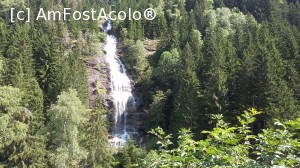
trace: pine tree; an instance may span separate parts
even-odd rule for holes
[[[46,151],[45,148],[44,137],[40,135],[37,135],[35,130],[33,130],[38,128],[33,125],[35,118],[34,114],[29,110],[21,105],[23,97],[23,93],[20,89],[14,88],[10,86],[0,86],[0,125],[1,126],[0,133],[0,166],[11,167],[42,167],[46,166],[45,155]]]
[[[69,55],[68,60],[69,66],[72,71],[70,71],[68,76],[69,76],[71,83],[70,87],[75,88],[78,93],[80,100],[85,104],[87,104],[88,95],[87,84],[87,75],[86,68],[85,64],[81,55],[80,49],[77,43],[76,45],[73,49],[73,52]]]
[[[84,130],[84,135],[85,135],[82,141],[83,145],[89,152],[87,159],[87,163],[89,166],[96,167],[110,167],[112,163],[113,159],[113,158],[108,142],[108,136],[107,125],[105,119],[105,115],[106,111],[103,106],[101,101],[97,98],[95,106],[90,112],[88,121],[85,126],[83,132]]]
[[[157,91],[155,95],[153,97],[153,101],[150,105],[149,120],[149,128],[158,128],[156,127],[166,128],[166,108],[167,98],[164,92],[160,91]]]
[[[255,70],[257,67],[256,61],[257,45],[252,33],[249,31],[244,35],[242,35],[238,38],[240,38],[238,47],[236,47],[238,56],[240,58],[240,62],[241,66],[240,65],[239,71],[237,75],[237,85],[235,89],[231,98],[231,110],[235,109],[238,113],[243,110],[241,109],[246,109],[250,108],[254,106],[254,100],[256,99],[255,88],[256,90],[258,84],[256,80],[255,79]],[[232,106],[236,106],[233,109]]]
[[[31,41],[29,37],[29,25],[20,25],[17,23],[11,27],[13,31],[10,35],[10,38],[7,42],[8,47],[5,54],[6,60],[5,72],[3,76],[4,80],[4,84],[16,87],[23,91],[22,99],[20,103],[20,106],[24,107],[29,114],[30,111],[31,117],[26,122],[29,126],[26,134],[26,138],[20,140],[12,143],[7,147],[6,151],[6,155],[10,161],[11,158],[15,159],[7,163],[8,165],[23,164],[28,166],[31,165],[41,165],[46,164],[42,161],[45,154],[45,143],[44,137],[38,134],[39,131],[43,125],[44,119],[43,110],[43,96],[42,91],[39,86],[35,77],[34,64],[32,56],[32,45]],[[18,148],[20,150],[15,151],[14,148]],[[33,154],[32,151],[37,151]]]
[[[224,113],[228,104],[228,99],[227,95],[228,91],[227,80],[228,80],[228,76],[225,51],[226,41],[223,35],[214,31],[213,29],[209,29],[205,37],[204,44],[204,59],[206,60],[205,65],[206,65],[205,70],[206,75],[207,73],[206,80],[204,83],[205,89],[205,95],[208,107],[208,113]]]
[[[194,9],[195,20],[198,22],[196,22],[197,28],[198,30],[203,31],[204,27],[203,24],[204,26],[204,20],[203,22],[204,15],[204,11],[201,7],[198,1],[196,1]]]
[[[203,58],[202,51],[203,43],[202,36],[200,32],[200,31],[193,29],[190,33],[189,43],[191,46],[191,47],[193,53],[194,59],[196,63],[196,69],[198,74],[203,74],[201,73],[203,66]]]
[[[36,117],[43,117],[43,97],[41,89],[40,89],[35,77],[34,64],[32,49],[32,44],[29,35],[29,25],[20,26],[16,23],[14,32],[12,35],[8,49],[6,53],[8,67],[7,65],[6,76],[6,84],[19,88],[25,91],[24,100],[23,98],[22,104],[26,107],[33,111]]]
[[[168,27],[166,19],[164,14],[162,14],[159,18],[158,28],[156,30],[156,34],[160,37],[167,33],[168,29]]]
[[[0,45],[0,55],[3,56],[4,56],[7,49],[8,37],[8,32],[7,27],[4,23],[3,24],[1,20],[0,22],[0,36],[1,40]]]
[[[189,22],[190,24],[190,17],[189,19],[188,14],[185,10],[183,13],[182,11],[181,19],[180,17],[178,25],[179,27],[179,32],[180,36],[179,37],[180,47],[183,48],[188,40],[189,33],[190,31],[189,26],[190,28]]]
[[[49,31],[45,32],[40,28],[36,33],[35,31],[34,37],[37,42],[35,43],[34,50],[35,66],[37,71],[36,75],[39,83],[44,93],[45,97],[44,103],[45,107],[49,107],[53,102],[55,102],[57,97],[62,91],[71,86],[71,81],[68,72],[70,72],[69,66],[63,51],[62,45],[56,33],[57,33],[55,27],[51,27]],[[46,26],[42,24],[41,26]]]
[[[177,83],[178,83],[178,90],[175,97],[174,110],[171,117],[171,122],[170,131],[175,132],[181,128],[189,128],[193,130],[197,129],[200,123],[198,119],[202,118],[201,113],[201,109],[199,109],[199,103],[200,89],[199,91],[200,84],[195,71],[195,62],[193,58],[193,53],[192,53],[190,45],[187,43],[184,49],[183,53],[181,57],[182,62],[182,66],[180,72]]]
[[[262,97],[260,97],[259,103],[261,106],[266,108],[267,115],[273,117],[277,118],[288,119],[291,117],[295,116],[298,109],[294,96],[294,92],[288,86],[284,78],[286,72],[284,68],[284,62],[274,42],[270,40],[270,34],[268,28],[264,25],[258,33],[258,44],[259,48],[258,57],[259,63],[256,73],[259,81],[263,83],[259,86],[259,92]],[[261,104],[261,101],[266,102],[266,104]]]

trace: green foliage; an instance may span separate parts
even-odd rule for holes
[[[25,120],[29,118],[31,114],[30,113],[26,114],[25,109],[19,106],[21,101],[22,95],[19,89],[14,88],[5,86],[6,87],[1,87],[0,93],[1,112],[1,144],[0,148],[3,153],[3,149],[14,141],[19,141],[26,138],[26,134],[28,131],[28,126],[25,121]],[[19,118],[19,120],[15,119]]]
[[[96,104],[93,110],[90,111],[88,117],[88,121],[83,128],[82,131],[83,136],[81,142],[82,140],[83,147],[88,150],[88,155],[86,160],[86,164],[93,167],[111,167],[113,159],[113,156],[108,143],[108,134],[106,121],[105,116],[106,111],[101,103],[103,103],[98,99],[97,98],[96,103]]]
[[[127,41],[127,44],[125,44],[125,50],[124,57],[124,61],[127,63],[128,67],[132,67],[129,69],[133,71],[132,72],[136,81],[139,81],[143,75],[148,65],[148,62],[146,58],[146,55],[144,47],[143,42],[139,40],[137,40],[134,44],[133,41]]]
[[[46,165],[45,156],[45,140],[43,136],[36,134],[37,127],[34,127],[34,123],[35,117],[33,113],[26,108],[21,106],[21,104],[23,93],[19,89],[8,86],[1,86],[0,89],[0,142],[0,166],[11,167],[43,167]]]
[[[2,53],[5,58],[5,62],[0,63],[5,66],[2,67],[1,82],[3,84],[19,88],[22,92],[17,95],[13,94],[12,88],[7,88],[7,91],[12,93],[11,97],[15,97],[16,101],[14,114],[7,121],[12,123],[15,123],[11,121],[15,116],[15,120],[22,124],[26,130],[23,130],[24,137],[17,140],[8,141],[3,150],[3,159],[6,166],[41,166],[45,165],[45,138],[41,135],[38,132],[43,125],[44,118],[43,113],[44,108],[43,103],[43,94],[35,77],[32,49],[32,42],[29,35],[30,26],[27,24],[23,25],[15,24],[12,28],[11,33],[6,35],[2,34],[7,38],[4,44],[2,42],[4,52]]]
[[[196,75],[195,68],[195,63],[191,49],[189,44],[187,43],[185,48],[183,52],[184,53],[181,58],[183,63],[181,68],[179,74],[177,81],[179,85],[178,91],[176,94],[174,107],[174,111],[171,116],[171,120],[178,122],[171,122],[171,131],[175,131],[183,127],[188,127],[193,130],[197,128],[199,123],[198,120],[202,115],[199,109],[199,105],[198,103],[200,95],[200,88],[199,90],[200,83]]]
[[[24,3],[23,1],[13,0],[1,0],[0,3],[0,11],[3,12],[1,11],[6,11],[10,9],[12,7],[16,7],[25,5],[24,4]]]
[[[41,88],[43,89],[45,97],[45,106],[48,107],[54,102],[55,102],[57,97],[63,90],[67,89],[70,85],[70,81],[67,75],[68,68],[67,61],[64,56],[62,45],[59,41],[59,37],[57,36],[57,32],[55,28],[51,28],[50,32],[45,32],[41,29],[34,34],[35,38],[38,42],[36,44],[34,48],[35,63],[36,71],[37,78]]]
[[[207,27],[215,27],[223,36],[227,36],[233,33],[234,32],[236,27],[243,26],[241,27],[250,26],[247,24],[251,24],[255,25],[257,24],[254,18],[252,17],[246,17],[242,12],[238,12],[233,10],[231,10],[228,8],[216,8],[218,9],[214,10],[213,9],[205,11],[206,28]]]
[[[0,56],[0,82],[1,84],[3,79],[2,78],[3,75],[2,75],[4,71],[5,68],[3,67],[5,66],[3,57]]]
[[[82,57],[81,54],[78,44],[77,44],[73,50],[73,51],[69,56],[68,61],[70,69],[72,69],[73,70],[68,72],[68,76],[70,79],[70,87],[74,88],[78,92],[78,96],[85,106],[87,103],[88,98],[87,81],[87,71]]]
[[[149,127],[153,128],[156,127],[160,126],[164,128],[165,128],[166,124],[165,122],[166,116],[166,108],[167,98],[164,92],[160,91],[156,91],[158,92],[153,96],[153,101],[150,105],[149,123]]]
[[[116,155],[115,157],[120,161],[115,167],[120,168],[128,168],[135,167],[138,162],[139,162],[139,158],[142,158],[146,156],[146,152],[143,148],[139,148],[135,146],[135,142],[133,140],[129,140],[120,150]]]
[[[209,30],[205,38],[204,57],[205,61],[206,68],[205,66],[207,76],[206,74],[205,96],[208,101],[208,109],[211,110],[207,113],[222,113],[226,110],[227,104],[228,82],[227,84],[228,77],[228,73],[227,69],[230,69],[230,67],[227,68],[226,61],[226,57],[231,55],[226,55],[225,50],[226,41],[224,37],[218,32],[213,30]]]
[[[86,110],[77,96],[77,91],[70,89],[69,92],[62,92],[62,94],[58,96],[58,100],[56,104],[52,105],[49,111],[48,110],[49,120],[46,129],[48,136],[50,145],[50,152],[49,156],[50,164],[55,167],[70,167],[78,165],[82,159],[86,158],[87,154],[85,150],[80,146],[78,137],[79,131],[79,127],[86,122]]]
[[[207,134],[207,138],[199,141],[193,139],[193,135],[189,130],[183,129],[179,132],[179,136],[177,140],[178,147],[169,149],[170,145],[174,144],[170,140],[170,135],[166,135],[164,131],[160,128],[155,129],[149,132],[155,135],[160,139],[158,142],[161,146],[160,150],[154,150],[148,153],[147,155],[139,165],[143,167],[276,167],[280,166],[287,167],[294,167],[300,164],[299,161],[299,150],[300,140],[294,137],[295,132],[290,130],[291,127],[287,124],[283,124],[278,121],[275,122],[275,128],[263,130],[263,132],[257,135],[252,134],[251,127],[248,126],[255,121],[255,116],[261,113],[253,109],[249,109],[251,110],[245,111],[243,115],[238,117],[240,124],[237,126],[231,126],[222,119],[222,115],[213,115],[213,119],[217,120],[217,123],[215,127],[212,131],[202,131],[203,134]],[[292,122],[299,122],[298,119]]]
[[[79,113],[78,109],[85,111],[78,100],[70,100],[76,109],[67,104],[70,99],[57,101],[57,97],[69,88],[77,89],[79,100],[87,105],[87,75],[83,56],[103,55],[100,45],[104,40],[104,33],[98,33],[98,21],[38,21],[9,23],[9,11],[11,7],[21,10],[29,6],[33,17],[42,6],[46,10],[60,10],[65,7],[80,11],[104,8],[118,11],[131,9],[141,11],[150,7],[156,10],[157,16],[153,21],[140,20],[112,21],[113,29],[111,33],[119,37],[124,55],[123,60],[136,85],[136,92],[142,109],[148,113],[149,129],[158,126],[179,136],[178,143],[172,146],[171,137],[167,137],[161,141],[163,149],[151,152],[142,160],[137,159],[145,157],[143,152],[132,144],[121,150],[119,167],[135,167],[135,162],[144,167],[230,167],[296,167],[299,155],[299,134],[299,118],[295,119],[299,114],[300,90],[300,58],[299,54],[300,38],[299,30],[300,22],[299,16],[300,6],[298,1],[294,0],[157,0],[148,1],[128,0],[109,1],[92,0],[58,0],[30,1],[0,0],[0,102],[1,138],[5,137],[7,141],[0,140],[0,167],[44,167],[56,165],[56,167],[110,167],[113,159],[107,144],[107,130],[105,120],[105,110],[100,104],[87,114]],[[153,56],[145,52],[143,42],[145,38],[159,40],[159,46]],[[201,135],[199,131],[211,127],[207,118],[214,113],[223,114],[224,120],[218,115],[213,115],[218,125]],[[254,110],[240,114],[240,110],[255,107],[265,112],[254,121]],[[63,121],[68,122],[68,134],[64,134],[58,125],[64,125]],[[47,138],[40,134],[40,130],[46,125],[48,130]],[[73,121],[73,115],[86,119]],[[282,122],[277,121],[273,126],[273,118],[280,118]],[[183,127],[191,129],[182,131],[175,133]],[[157,135],[164,134],[161,130],[157,130]],[[72,116],[62,115],[72,111]],[[232,127],[225,120],[236,125]],[[199,137],[206,138],[196,142]],[[47,149],[50,154],[45,158]],[[98,93],[103,92],[97,87]],[[55,118],[58,113],[62,116]]]
[[[176,81],[178,74],[180,63],[179,65],[180,59],[180,57],[178,52],[177,49],[172,49],[171,52],[167,51],[164,52],[160,57],[160,59],[156,71],[155,69],[155,74],[157,77],[159,81],[165,85],[170,86]]]
[[[292,132],[287,129],[290,129],[287,125],[282,123],[277,120],[274,124],[278,128],[272,129],[264,129],[262,133],[258,134],[257,138],[256,139],[257,144],[256,144],[254,153],[258,156],[257,159],[261,164],[264,167],[268,167],[277,165],[280,166],[291,167],[295,167],[295,165],[299,165],[299,139],[294,138],[294,136],[296,132]]]

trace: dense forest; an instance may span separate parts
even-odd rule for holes
[[[300,0],[104,0],[29,0],[25,1],[11,0],[0,0],[0,167],[232,167],[296,167],[300,165]],[[81,11],[104,8],[108,10],[125,11],[131,10],[143,11],[150,7],[156,10],[157,15],[154,20],[117,20],[111,22],[113,28],[109,33],[117,37],[122,53],[121,59],[126,66],[146,117],[145,128],[146,132],[144,144],[136,144],[133,139],[120,149],[115,149],[109,146],[108,139],[110,124],[105,117],[109,110],[102,95],[106,91],[98,88],[95,102],[92,106],[89,102],[88,77],[86,60],[96,55],[104,55],[100,44],[105,43],[106,33],[100,31],[99,26],[100,22],[91,20],[32,20],[28,22],[20,20],[14,23],[10,21],[10,9],[24,10],[30,7],[32,14],[37,14],[40,8],[47,10],[62,10],[68,8]],[[145,41],[156,43],[155,52],[150,54],[145,51]]]

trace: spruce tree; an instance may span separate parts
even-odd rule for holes
[[[214,0],[214,7],[217,8],[225,7],[224,1],[222,0]]]
[[[289,3],[288,6],[289,6],[288,19],[291,24],[299,28],[300,26],[300,21],[299,17],[300,11],[299,13],[300,9],[300,3],[299,1],[295,1],[297,2]]]
[[[195,17],[195,13],[192,9],[189,13],[189,18],[188,29],[190,33],[191,31],[196,29],[197,31],[197,23],[196,25],[197,22]]]
[[[129,39],[135,40],[133,39],[135,39],[137,30],[136,29],[136,25],[134,21],[130,20],[131,21],[127,21],[129,22],[128,29],[128,35]]]
[[[300,50],[299,46],[297,42],[295,33],[292,31],[292,27],[287,23],[283,21],[279,23],[273,23],[268,25],[269,28],[272,27],[270,34],[274,37],[276,47],[280,53],[281,56],[284,61],[284,66],[286,70],[286,75],[285,73],[284,78],[289,86],[295,92],[295,96],[300,94],[300,77],[299,79],[300,71],[297,60],[298,59],[300,58]],[[298,102],[299,100],[299,95],[298,97]]]
[[[228,91],[227,81],[228,79],[228,75],[226,63],[226,59],[225,50],[226,40],[223,35],[210,28],[205,37],[204,44],[204,59],[207,61],[205,62],[206,68],[205,66],[206,81],[204,82],[205,90],[205,96],[208,113],[224,113],[228,104],[228,99],[227,95]]]
[[[180,36],[179,37],[180,47],[183,48],[188,40],[189,32],[190,30],[189,29],[190,25],[189,27],[190,20],[188,16],[188,13],[185,11],[183,11],[181,16],[179,20],[179,24],[178,22],[179,28],[179,32]]]
[[[241,36],[241,41],[238,47],[236,47],[238,56],[240,59],[240,63],[241,65],[238,72],[237,77],[237,85],[235,89],[231,98],[232,104],[231,102],[231,107],[235,106],[237,112],[239,113],[242,109],[246,109],[250,108],[254,106],[254,99],[255,101],[257,95],[255,94],[258,83],[255,79],[255,69],[257,68],[256,59],[256,54],[258,51],[256,40],[254,38],[252,33],[248,31],[246,35]]]
[[[20,25],[17,23],[11,27],[13,31],[10,35],[10,38],[8,42],[8,46],[7,50],[5,54],[6,60],[5,62],[7,63],[3,77],[5,85],[10,85],[18,88],[22,90],[24,94],[21,97],[21,101],[19,105],[27,109],[25,111],[31,114],[30,119],[25,123],[29,125],[28,129],[26,133],[26,138],[16,142],[10,144],[6,150],[6,154],[9,159],[15,158],[6,164],[12,165],[17,164],[23,164],[29,166],[44,164],[43,159],[45,152],[44,146],[45,146],[44,137],[38,133],[42,126],[43,126],[44,118],[43,112],[44,108],[43,103],[43,96],[42,91],[39,86],[35,77],[34,64],[32,56],[32,43],[29,37],[29,25]],[[18,148],[18,151],[14,151],[13,148]],[[31,151],[36,151],[35,153]]]
[[[171,29],[170,33],[171,33],[168,37],[168,43],[166,43],[171,45],[167,47],[171,47],[166,49],[177,49],[177,51],[180,47],[180,34],[179,30],[178,25],[179,24],[177,20],[175,22],[174,20],[171,24]]]
[[[142,24],[141,21],[137,21],[136,25],[135,40],[144,40],[144,29]]]
[[[7,49],[8,37],[8,32],[7,27],[0,19],[0,40],[1,38],[0,45],[0,55],[3,56],[4,56]]]
[[[44,137],[36,133],[36,129],[39,129],[34,125],[35,121],[35,114],[27,108],[21,105],[24,93],[20,89],[14,88],[10,86],[0,86],[0,127],[1,125],[0,134],[0,166],[9,167],[45,167],[46,163],[45,156],[46,152],[45,148]]]
[[[53,102],[55,102],[57,97],[62,91],[71,86],[71,81],[68,72],[70,72],[69,66],[67,62],[66,56],[64,54],[63,48],[60,40],[57,35],[57,31],[55,27],[51,27],[49,31],[45,32],[41,29],[35,32],[34,37],[37,42],[35,43],[34,50],[35,66],[37,71],[36,75],[41,88],[42,88],[45,98],[44,103],[45,107],[49,107]],[[40,26],[45,26],[44,24]]]
[[[87,165],[94,167],[111,167],[113,159],[112,153],[108,143],[108,136],[107,125],[105,117],[106,113],[106,109],[103,106],[101,100],[97,98],[96,101],[95,106],[90,112],[88,116],[88,121],[83,128],[85,130],[82,130],[84,135],[83,139],[81,140],[83,145],[88,152],[88,156],[86,162]]]
[[[201,7],[198,1],[196,1],[194,9],[195,20],[198,22],[196,22],[197,28],[198,30],[203,31],[204,27],[203,28],[204,22],[203,20],[204,16],[204,11]]]
[[[158,128],[156,127],[166,128],[166,108],[167,98],[164,92],[160,91],[157,91],[155,95],[153,96],[153,100],[151,104],[150,105],[149,118],[148,116],[149,122],[149,128]]]
[[[192,51],[193,53],[194,59],[196,63],[196,69],[198,74],[200,74],[202,70],[204,61],[203,58],[202,50],[203,44],[202,36],[200,32],[200,31],[193,29],[190,33],[189,43],[191,46]]]
[[[73,52],[69,55],[68,60],[69,66],[71,71],[69,71],[69,75],[68,75],[70,79],[70,87],[75,88],[78,93],[80,100],[85,104],[87,104],[88,95],[87,91],[88,93],[87,87],[88,89],[87,82],[87,73],[85,64],[83,60],[82,55],[79,47],[77,43],[76,45],[73,49]]]
[[[169,51],[176,48],[178,51],[180,48],[180,35],[179,31],[178,22],[179,21],[175,20],[171,22],[170,25],[169,31],[165,32],[167,33],[162,34],[161,39],[158,46],[158,52],[156,53],[160,54],[158,56],[164,52],[165,51]]]
[[[156,30],[156,34],[160,37],[161,37],[165,34],[167,33],[168,29],[168,27],[166,19],[164,14],[163,14],[158,18],[159,20],[158,26]]]
[[[8,67],[7,65],[6,76],[6,84],[19,88],[25,91],[25,93],[23,101],[23,105],[33,111],[37,117],[43,117],[43,97],[41,89],[40,89],[35,77],[34,64],[32,49],[32,43],[29,36],[29,25],[20,26],[16,23],[14,32],[12,35],[8,49],[6,53]]]
[[[175,132],[181,128],[189,128],[193,130],[197,129],[200,123],[198,119],[203,119],[201,113],[201,109],[199,109],[199,103],[200,89],[199,91],[200,84],[195,71],[195,61],[193,58],[193,54],[190,45],[187,43],[181,56],[182,64],[179,76],[177,82],[178,86],[178,90],[175,97],[174,110],[171,116],[171,122],[170,131]]]
[[[259,64],[257,70],[257,75],[258,79],[261,83],[260,87],[259,92],[262,97],[260,97],[260,102],[261,106],[267,108],[266,112],[268,116],[278,118],[285,119],[289,119],[294,116],[297,115],[298,107],[295,100],[294,93],[292,89],[288,87],[287,83],[284,79],[286,72],[284,68],[284,62],[280,53],[276,47],[274,41],[270,40],[270,34],[267,26],[264,25],[258,32],[258,42],[259,50],[257,59],[259,60]],[[261,101],[266,102],[266,104],[261,104]]]

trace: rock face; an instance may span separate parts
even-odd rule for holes
[[[89,107],[90,109],[94,108],[96,100],[97,100],[97,96],[101,95],[100,99],[101,99],[107,109],[111,109],[113,108],[113,104],[112,97],[108,94],[110,90],[110,81],[109,68],[105,60],[105,55],[96,55],[98,56],[89,57],[85,59],[86,67],[87,65],[88,78],[88,82],[89,102]],[[102,46],[99,46],[103,48],[103,43]]]
[[[153,40],[149,39],[145,39],[143,43],[146,53],[147,56],[152,56],[157,51],[158,45],[160,41],[159,39],[155,39]]]

